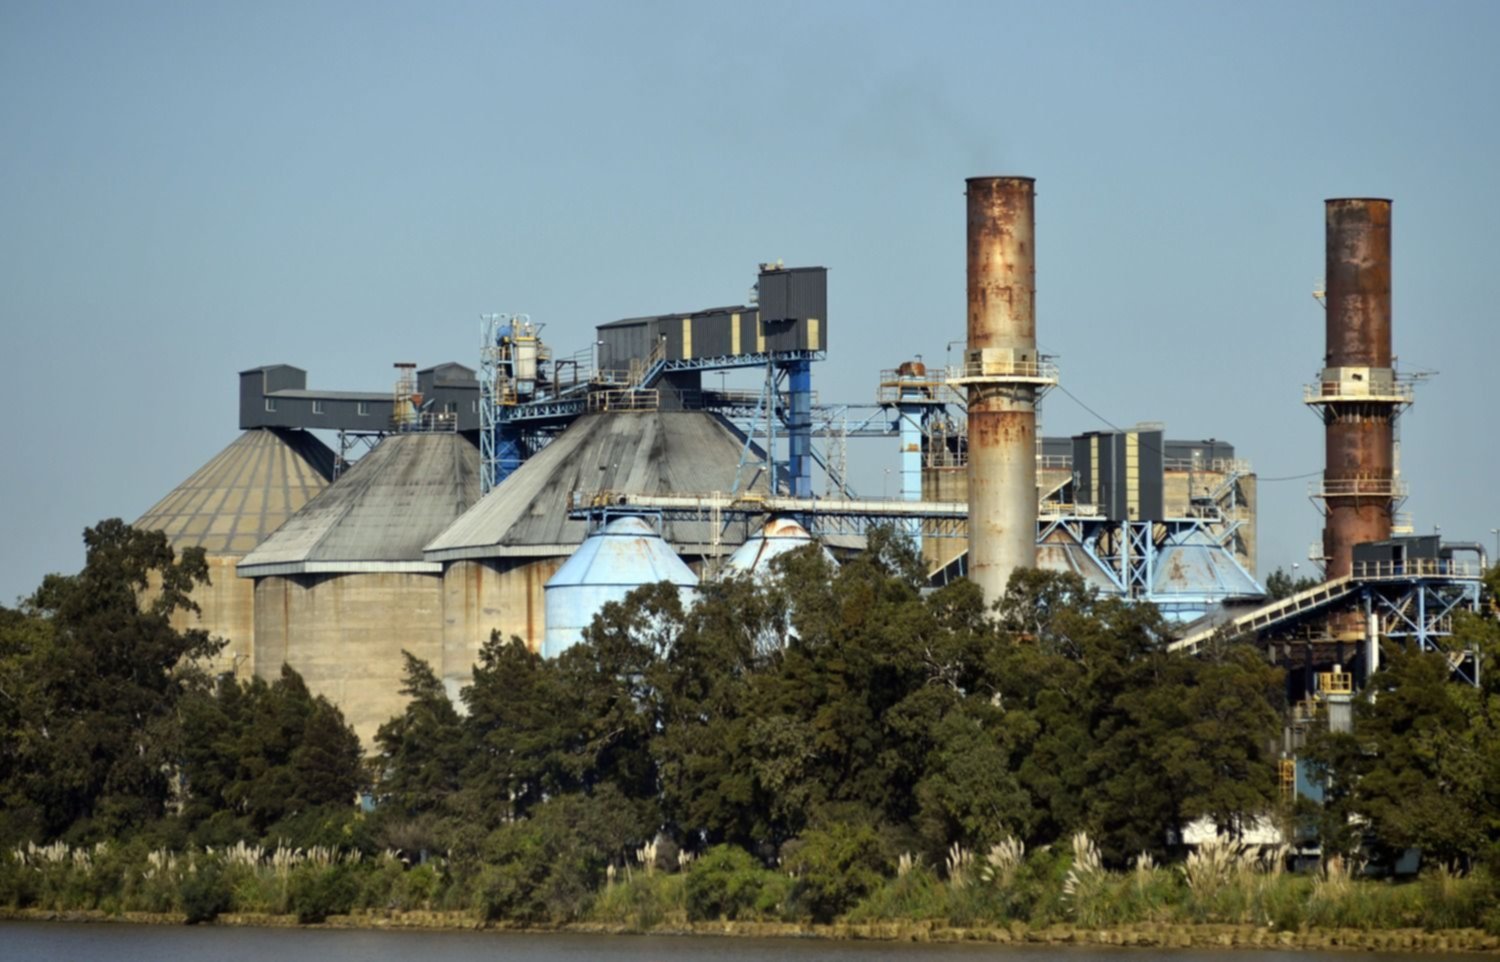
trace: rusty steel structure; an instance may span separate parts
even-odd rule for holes
[[[1057,380],[1052,366],[1037,354],[1035,328],[1034,179],[1025,177],[979,177],[967,179],[967,347],[961,369],[950,372],[949,383],[967,387],[969,451],[968,478],[970,556],[968,572],[990,603],[1002,596],[1012,570],[1036,565],[1037,496],[1036,457],[1036,403],[1042,390]]]
[[[1320,412],[1325,428],[1325,471],[1313,494],[1324,506],[1323,558],[1327,578],[1334,579],[1351,574],[1353,546],[1360,543],[1385,540],[1391,536],[1395,511],[1404,494],[1395,470],[1395,421],[1411,400],[1411,387],[1397,380],[1392,349],[1391,256],[1391,200],[1370,198],[1342,198],[1326,200],[1326,353],[1319,383],[1306,391],[1306,401]]]

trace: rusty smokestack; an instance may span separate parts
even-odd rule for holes
[[[1040,390],[1055,380],[1037,355],[1035,334],[1034,179],[1025,177],[979,177],[967,179],[967,347],[964,367],[955,381],[968,387],[969,577],[979,585],[988,603],[1001,598],[1013,569],[1035,566],[1037,513],[1035,404]]]
[[[1400,493],[1395,475],[1394,422],[1410,398],[1410,386],[1397,383],[1393,365],[1391,281],[1391,201],[1387,199],[1346,198],[1326,200],[1326,356],[1320,384],[1308,393],[1308,402],[1320,408],[1325,427],[1325,469],[1319,494],[1327,508],[1323,542],[1327,578],[1333,579],[1351,573],[1353,545],[1390,538],[1395,507]]]

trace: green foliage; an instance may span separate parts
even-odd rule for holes
[[[535,808],[529,817],[505,824],[491,834],[485,843],[483,861],[471,886],[474,908],[486,919],[507,918],[528,921],[569,921],[580,917],[604,879],[607,864],[620,862],[650,834],[642,808],[608,786],[593,796],[574,794],[548,800]]]
[[[507,819],[524,817],[548,796],[576,790],[579,786],[578,765],[573,755],[580,727],[576,700],[579,693],[563,684],[556,662],[545,661],[516,638],[506,642],[495,635],[481,649],[471,684],[462,694],[468,710],[463,723],[465,753],[470,759],[463,774],[461,810],[468,821],[492,828]],[[388,741],[384,747],[389,754],[403,751]]]
[[[190,872],[182,879],[180,900],[186,923],[191,924],[214,921],[220,914],[229,910],[232,904],[232,886],[228,874],[217,860],[205,859],[195,864],[195,871]]]
[[[329,808],[349,809],[363,780],[358,740],[336,707],[323,696],[314,696],[298,673],[284,665],[279,679],[270,685],[260,679],[238,683],[226,680],[209,693],[196,694],[184,707],[184,779],[189,791],[184,816],[202,842],[223,844],[243,838],[290,838],[294,845],[349,844],[348,838],[315,837],[300,830],[289,836],[287,822],[300,827],[326,818]]]
[[[796,878],[793,893],[794,901],[816,921],[828,922],[843,913],[879,886],[889,864],[880,837],[870,825],[841,821],[836,821],[810,829],[788,847],[785,866]]]
[[[685,904],[686,875],[677,874],[635,872],[627,880],[609,883],[598,893],[588,912],[589,919],[627,927],[635,931],[647,931],[662,924],[681,924],[689,917]]]
[[[318,923],[326,920],[329,915],[347,914],[355,905],[359,887],[354,867],[343,864],[324,865],[306,864],[298,867],[291,873],[288,886],[289,907],[301,924]]]
[[[565,656],[545,661],[517,640],[489,639],[457,712],[431,665],[406,656],[403,712],[379,729],[373,766],[379,810],[366,817],[350,804],[365,781],[358,742],[338,711],[288,668],[276,679],[210,684],[193,665],[214,646],[169,624],[207,568],[196,554],[176,560],[163,539],[108,521],[86,533],[90,559],[79,576],[49,579],[20,610],[0,609],[0,843],[65,841],[66,859],[35,854],[0,864],[0,904],[176,911],[205,920],[230,907],[317,919],[354,908],[472,907],[484,918],[552,922],[594,917],[637,927],[688,918],[909,917],[952,924],[1165,921],[1383,925],[1381,917],[1449,924],[1484,922],[1495,882],[1430,871],[1434,861],[1462,868],[1500,856],[1500,672],[1476,690],[1450,684],[1440,657],[1393,653],[1351,735],[1315,734],[1306,754],[1329,778],[1326,804],[1300,814],[1321,827],[1328,854],[1422,847],[1430,870],[1415,886],[1285,878],[1239,864],[1210,890],[1172,868],[1130,868],[1141,851],[1165,862],[1167,833],[1205,816],[1230,832],[1275,809],[1281,676],[1247,647],[1219,642],[1194,658],[1165,652],[1168,627],[1153,608],[1101,597],[1074,576],[1019,570],[993,607],[966,581],[924,596],[920,559],[900,537],[876,531],[866,552],[836,568],[811,548],[778,559],[771,576],[707,582],[691,609],[672,585],[650,585],[607,607]],[[661,836],[661,852],[709,850],[684,875],[620,872],[643,842]],[[1500,656],[1500,626],[1490,614],[1455,618],[1456,639],[1491,660]],[[991,845],[1014,836],[1031,855],[1000,873],[983,874]],[[1068,841],[1082,831],[1099,845],[1086,873]],[[244,840],[289,846],[281,855],[233,848]],[[291,848],[344,852],[294,859]],[[896,852],[911,852],[893,880]]]
[[[695,861],[686,877],[685,899],[688,918],[696,920],[728,919],[745,920],[773,918],[779,915],[791,890],[791,880],[784,874],[767,870],[752,856],[735,846],[717,846]]]
[[[1265,585],[1268,601],[1277,601],[1291,596],[1313,587],[1319,583],[1316,578],[1309,576],[1295,576],[1278,567],[1266,578]]]
[[[412,817],[439,810],[445,800],[459,790],[466,754],[460,716],[447,696],[441,681],[427,663],[404,651],[405,673],[401,693],[410,699],[405,712],[381,726],[376,736],[383,772],[379,787],[383,807],[392,815]]]
[[[190,551],[177,559],[163,534],[136,530],[114,518],[84,532],[85,568],[74,576],[50,575],[19,612],[0,609],[0,680],[5,686],[0,729],[0,827],[10,843],[25,838],[52,838],[87,824],[86,840],[109,838],[162,816],[171,791],[169,774],[181,736],[176,709],[183,698],[207,684],[195,663],[220,647],[201,632],[177,632],[169,622],[175,611],[195,610],[187,593],[207,579],[202,551]]]

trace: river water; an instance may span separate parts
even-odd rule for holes
[[[609,962],[684,962],[701,959],[719,962],[762,962],[766,960],[835,960],[839,962],[966,962],[983,958],[1006,962],[1144,962],[1159,958],[1182,962],[1325,962],[1336,953],[1137,949],[852,942],[813,940],[426,931],[277,929],[9,922],[0,924],[0,962],[305,962],[576,962],[599,959]],[[1416,962],[1418,956],[1381,955],[1381,962]],[[1441,962],[1458,956],[1421,955],[1420,962]]]

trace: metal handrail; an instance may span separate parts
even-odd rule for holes
[[[1422,577],[1434,577],[1478,580],[1483,572],[1477,564],[1446,559],[1409,559],[1402,561],[1353,562],[1352,575],[1355,580],[1365,581],[1388,580],[1405,580]]]
[[[1414,400],[1413,386],[1408,383],[1391,383],[1378,386],[1369,382],[1322,381],[1317,383],[1304,385],[1304,402],[1309,404],[1331,401],[1362,401],[1410,403]]]
[[[1309,483],[1309,496],[1322,498],[1333,497],[1356,497],[1363,496],[1389,498],[1405,497],[1407,493],[1406,482],[1391,478],[1346,478],[1344,479],[1320,479]]]
[[[1320,694],[1349,694],[1353,692],[1352,673],[1339,671],[1317,672],[1317,689]]]
[[[393,416],[390,423],[392,431],[396,433],[423,433],[448,432],[457,430],[457,414],[452,412],[419,412],[398,418]]]
[[[960,365],[948,366],[945,381],[950,384],[976,378],[990,378],[1011,379],[1050,384],[1057,382],[1059,375],[1057,364],[1047,361],[1015,361],[996,358],[988,360],[973,360]]]
[[[591,412],[614,411],[646,411],[659,409],[660,405],[659,391],[652,389],[628,389],[592,392],[588,397],[587,410]]]

